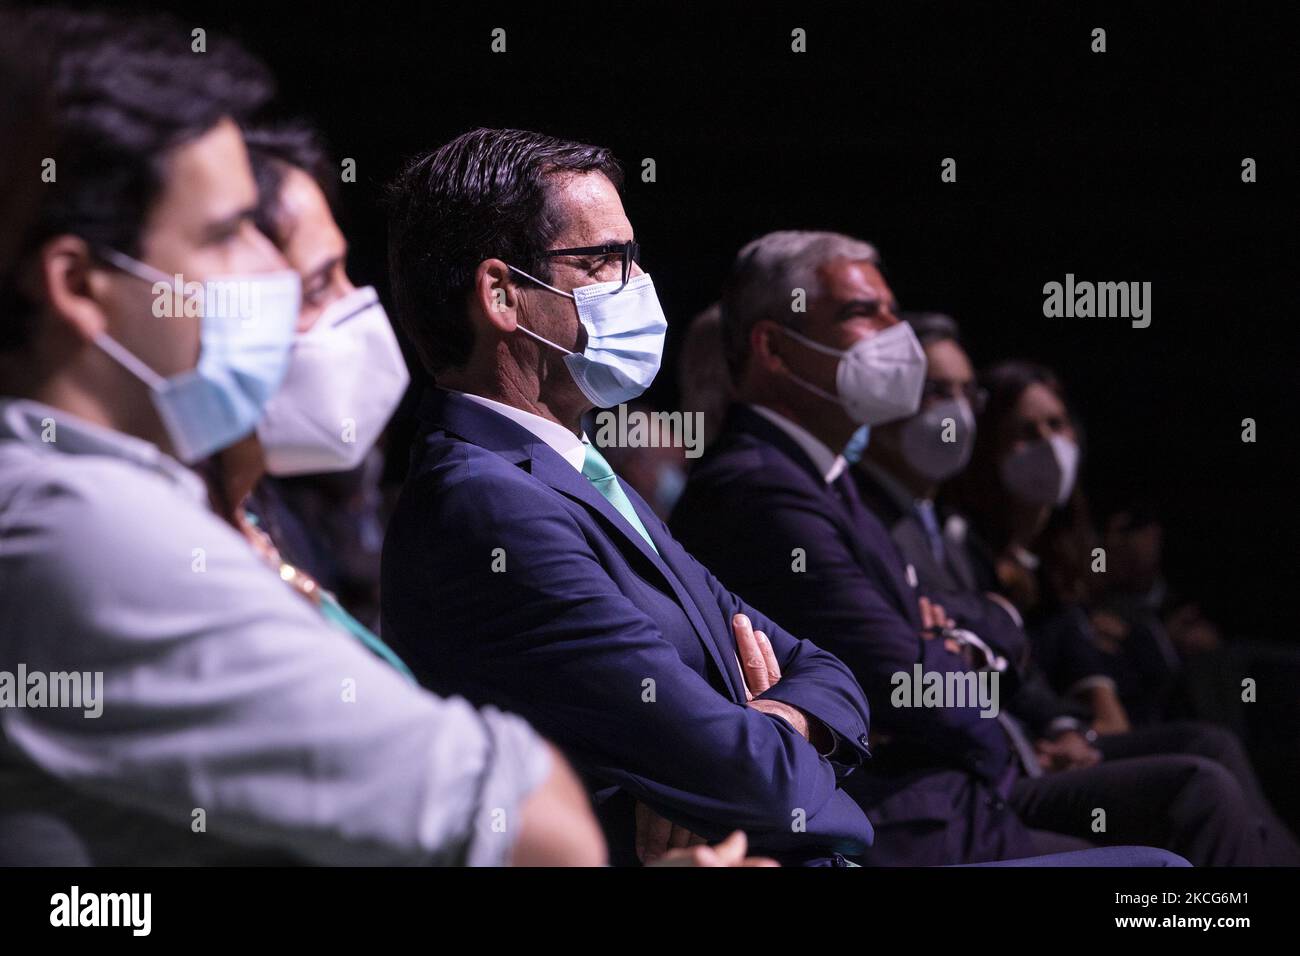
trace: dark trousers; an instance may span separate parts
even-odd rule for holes
[[[1240,744],[1231,733],[1212,725],[1195,722],[1173,722],[1103,739],[1098,743],[1105,759],[1095,767],[1018,780],[1008,800],[1027,826],[1106,845],[1143,844],[1169,849],[1199,866],[1230,865],[1300,865],[1300,847],[1266,802]]]

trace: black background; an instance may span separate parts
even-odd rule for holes
[[[566,3],[551,0],[519,8],[371,3],[172,3],[183,24],[234,34],[268,62],[281,82],[281,112],[315,120],[338,157],[356,158],[359,182],[342,187],[353,279],[387,289],[381,189],[406,159],[475,126],[520,126],[612,147],[627,168],[626,206],[669,319],[669,355],[649,398],[668,407],[676,400],[673,361],[688,319],[714,299],[730,258],[744,242],[776,227],[838,229],[877,243],[903,308],[945,310],[961,320],[976,366],[1004,357],[1035,357],[1061,372],[1086,432],[1085,484],[1098,503],[1133,494],[1156,503],[1165,520],[1174,586],[1195,596],[1233,632],[1296,641],[1293,476],[1295,429],[1296,53],[1285,4],[891,3],[745,5]],[[1091,281],[1151,281],[1151,327],[1135,330],[1125,319],[1046,319],[1041,287],[1069,273]],[[957,183],[940,183],[942,158],[957,159]],[[507,53],[490,53],[492,28],[507,30]],[[1107,53],[1090,52],[1092,28],[1107,29]],[[1258,421],[1258,443],[1241,442],[1242,418]],[[1258,162],[1258,183],[1241,183],[1241,160]],[[793,28],[807,30],[807,53],[790,52]],[[639,179],[643,157],[656,159],[657,183]]]

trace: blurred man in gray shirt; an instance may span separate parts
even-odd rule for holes
[[[35,34],[52,48],[57,171],[0,284],[0,822],[34,814],[73,827],[89,862],[108,864],[274,860],[346,864],[598,864],[606,852],[582,790],[562,758],[517,717],[424,693],[321,616],[258,558],[243,537],[209,511],[205,483],[185,466],[246,437],[283,371],[298,301],[296,278],[250,220],[257,196],[238,122],[270,93],[263,69],[226,40],[210,36],[205,54],[191,53],[189,28],[154,17],[149,24],[65,11],[35,15]],[[74,673],[83,698],[102,685],[98,702],[60,700]]]

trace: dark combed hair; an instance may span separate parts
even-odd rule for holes
[[[234,41],[209,33],[204,53],[192,52],[191,28],[168,16],[129,17],[56,8],[42,8],[21,13],[0,13],[0,32],[11,28],[39,38],[50,62],[56,179],[47,185],[40,209],[20,242],[19,256],[30,254],[51,237],[64,234],[79,235],[94,247],[109,247],[138,256],[141,232],[151,206],[163,189],[167,152],[210,131],[224,117],[242,123],[273,96],[274,86],[268,70]],[[0,290],[0,348],[19,348],[29,339],[35,311],[8,276]]]
[[[303,120],[294,119],[273,124],[253,125],[243,130],[258,191],[258,203],[254,223],[267,236],[276,238],[282,211],[280,195],[284,180],[291,167],[307,173],[321,190],[332,213],[338,217],[338,170],[333,164],[326,144],[315,128]]]
[[[899,317],[911,326],[918,340],[924,346],[943,341],[951,341],[959,345],[962,344],[959,325],[956,320],[947,314],[936,312],[904,312]]]
[[[969,467],[946,488],[949,501],[965,513],[982,539],[997,552],[1009,541],[1007,494],[999,478],[997,462],[1004,425],[1026,390],[1033,384],[1044,385],[1060,399],[1073,421],[1075,414],[1059,376],[1049,367],[1029,360],[1005,360],[979,372],[979,385],[987,391],[988,401],[977,419],[977,441]],[[1053,512],[1035,547],[1044,563],[1039,575],[1047,591],[1042,596],[1049,604],[1060,605],[1086,599],[1092,579],[1087,570],[1095,535],[1081,481],[1077,479],[1069,500]]]
[[[568,141],[529,131],[479,128],[460,136],[437,150],[413,160],[389,187],[389,269],[398,319],[430,374],[466,363],[473,349],[473,334],[466,303],[478,265],[487,258],[498,258],[547,282],[551,275],[545,259],[539,258],[562,228],[548,199],[550,174],[600,172],[622,189],[622,169],[608,149]]]

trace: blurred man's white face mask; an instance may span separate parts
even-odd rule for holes
[[[781,324],[781,331],[812,350],[839,357],[836,380],[836,394],[832,394],[788,371],[793,381],[815,394],[841,405],[852,420],[861,425],[879,425],[914,414],[920,406],[927,366],[924,350],[908,323],[901,322],[860,340],[847,350],[839,350],[814,341]]]
[[[409,377],[395,334],[374,288],[365,286],[329,304],[312,328],[296,336],[284,381],[267,406],[257,430],[268,471],[275,476],[344,471],[357,467],[374,445],[405,392]]]

